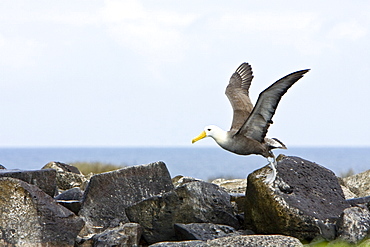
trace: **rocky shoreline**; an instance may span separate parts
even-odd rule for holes
[[[194,178],[179,176],[171,178],[165,164],[161,162],[124,168],[114,171],[88,176],[82,175],[76,167],[53,161],[39,170],[29,171],[0,169],[0,246],[174,246],[312,246],[370,246],[370,214],[369,210],[370,194],[370,170],[344,179],[337,178],[333,172],[317,164],[298,157],[286,156],[279,156],[277,168],[278,175],[274,185],[264,184],[264,176],[271,171],[266,166],[250,174],[247,179],[236,179],[232,180],[216,179],[210,183]]]

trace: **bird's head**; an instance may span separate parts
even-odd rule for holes
[[[206,126],[202,132],[196,137],[192,140],[192,143],[196,143],[195,142],[200,140],[206,137],[214,137],[217,132],[219,132],[220,128],[216,126],[212,125],[208,125],[210,126]]]

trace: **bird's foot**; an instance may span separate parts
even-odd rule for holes
[[[271,184],[275,181],[276,177],[276,174],[273,170],[271,173],[266,176],[265,181],[266,184]]]
[[[275,181],[277,173],[276,168],[276,161],[275,157],[268,157],[269,165],[271,167],[272,171],[271,173],[267,175],[265,179],[265,183],[270,184],[271,184]]]

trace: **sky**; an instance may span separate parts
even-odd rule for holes
[[[288,146],[370,146],[369,117],[370,96],[370,1],[323,1],[315,0],[302,2],[290,0],[262,1],[178,1],[160,0],[156,1],[138,0],[114,1],[87,0],[41,1],[12,0],[0,2],[0,147],[119,146],[177,146],[192,147],[217,146],[210,138],[191,144],[191,139],[200,133],[206,125],[215,124],[228,131],[231,123],[232,108],[224,92],[231,75],[242,62],[249,62],[253,69],[254,77],[250,90],[252,102],[256,101],[260,92],[277,80],[292,72],[303,69],[312,69],[284,95],[278,107],[267,136],[278,138]]]

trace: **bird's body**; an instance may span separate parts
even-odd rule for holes
[[[236,135],[229,131],[225,131],[214,125],[210,125],[205,128],[205,132],[208,133],[207,135],[213,138],[220,147],[231,152],[241,155],[247,155],[254,154],[261,155],[265,157],[272,157],[270,150],[274,148],[281,148],[286,149],[285,145],[276,139],[264,138],[264,142],[262,143],[254,139],[247,136],[241,135]]]
[[[233,108],[233,119],[231,127],[229,131],[225,131],[214,125],[206,126],[203,132],[197,137],[193,139],[193,143],[205,137],[212,137],[216,142],[220,146],[224,149],[240,155],[248,155],[252,154],[261,155],[269,159],[270,165],[273,170],[273,174],[265,180],[270,184],[275,180],[276,172],[274,164],[275,158],[271,150],[275,148],[286,148],[284,144],[275,138],[271,139],[265,137],[269,126],[272,122],[272,118],[275,112],[277,106],[281,98],[291,86],[310,70],[301,70],[288,75],[277,81],[261,93],[254,108],[249,97],[249,89],[253,76],[251,66],[247,63],[242,63],[231,77],[225,92]]]

